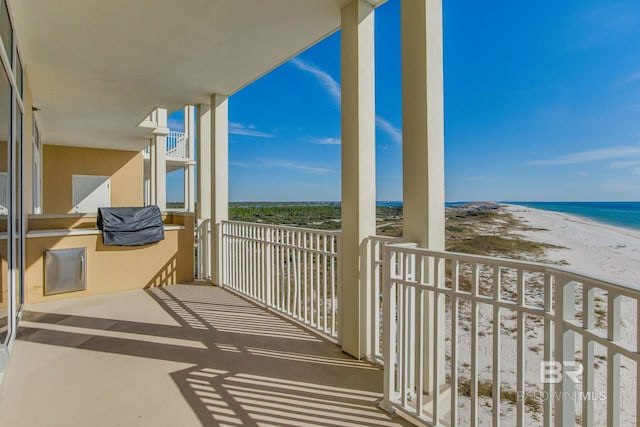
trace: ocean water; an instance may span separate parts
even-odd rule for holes
[[[510,204],[519,205],[544,210],[570,214],[586,218],[606,224],[635,229],[640,230],[640,202],[504,202]]]

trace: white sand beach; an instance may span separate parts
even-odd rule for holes
[[[527,239],[563,247],[563,249],[549,249],[546,253],[547,258],[553,262],[566,261],[568,269],[594,276],[626,286],[640,289],[640,231],[612,226],[569,214],[546,211],[515,205],[504,205],[503,208],[534,230],[517,231]],[[632,348],[636,345],[638,320],[636,304],[628,299],[624,299],[621,305],[621,320],[623,328],[621,338],[622,343]],[[594,384],[596,390],[606,390],[606,351],[601,347],[596,349],[596,366]],[[621,394],[622,404],[621,421],[623,425],[635,425],[634,398],[633,392]],[[637,374],[633,361],[622,358],[622,369],[627,373],[621,377],[621,390],[634,390]],[[594,425],[606,425],[606,408],[603,402],[595,402],[594,407]],[[540,328],[535,328],[529,338],[529,345],[542,346],[542,336]],[[515,355],[515,348],[505,348],[506,359]],[[607,312],[606,304],[596,303],[602,314]],[[526,415],[530,422],[537,421],[531,412]],[[535,354],[529,351],[527,355],[528,360],[534,360]],[[532,380],[531,372],[527,372],[528,381]]]
[[[565,268],[625,286],[640,288],[640,231],[611,226],[568,214],[545,211],[514,205],[503,205],[501,209],[512,214],[523,225],[512,231],[528,240],[558,246],[562,249],[547,249],[544,258],[551,263],[566,262]],[[544,344],[542,323],[527,318],[525,382],[527,392],[534,396],[542,390],[539,368]],[[503,390],[515,390],[517,345],[515,316],[504,311],[501,320],[501,381]],[[481,307],[478,312],[479,320],[479,381],[490,387],[492,383],[493,334],[492,329],[493,313],[489,307]],[[622,342],[632,348],[637,344],[637,312],[635,302],[625,297],[621,304]],[[607,355],[604,347],[596,346],[593,378],[595,392],[606,392],[606,367]],[[635,425],[635,393],[622,393],[621,425]],[[460,320],[462,327],[458,337],[459,349],[471,348],[471,335],[464,330],[470,326],[469,305],[460,304]],[[628,359],[622,358],[621,390],[634,390],[636,381],[635,363]],[[486,393],[480,397],[479,413],[480,425],[491,425],[492,406],[490,396]],[[526,404],[526,425],[541,425],[542,400],[532,404]],[[503,398],[501,409],[502,420],[507,425],[515,425],[515,404]],[[607,425],[605,401],[595,401],[594,406],[593,425]],[[608,310],[604,291],[596,291],[596,303],[597,319],[604,321]],[[461,396],[460,401],[460,420],[463,425],[469,422],[470,400]],[[464,382],[470,378],[468,368],[470,362],[466,351],[461,351],[458,356],[463,368],[459,373]],[[541,276],[527,283],[531,286],[529,291],[542,298]],[[576,337],[576,359],[581,360],[582,338]],[[578,424],[581,403],[577,402],[576,409]],[[581,290],[576,297],[581,299]]]
[[[608,225],[577,216],[562,213],[539,210],[527,207],[515,205],[503,205],[505,209],[530,227],[544,229],[540,230],[519,232],[529,239],[563,247],[567,249],[551,249],[547,251],[548,258],[553,261],[568,261],[567,267],[574,270],[636,288],[640,288],[640,231]]]

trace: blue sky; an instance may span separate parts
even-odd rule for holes
[[[492,3],[457,0],[444,0],[445,133],[446,201],[489,200],[640,200],[640,2],[633,0],[568,0],[560,2],[498,1]],[[230,200],[235,201],[340,200],[340,33],[336,33],[230,97]],[[401,140],[400,31],[399,0],[390,0],[376,10],[377,200],[402,200]],[[169,177],[169,200],[182,199],[182,182],[179,174]],[[180,128],[180,113],[171,116],[172,127]]]

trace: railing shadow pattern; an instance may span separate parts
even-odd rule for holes
[[[246,426],[269,425],[296,426],[320,425],[325,426],[374,426],[407,425],[406,421],[389,415],[377,408],[376,403],[381,396],[382,378],[380,368],[367,362],[355,360],[343,354],[338,347],[300,327],[241,298],[216,287],[191,285],[176,285],[163,288],[146,289],[146,293],[176,321],[178,326],[63,314],[26,311],[19,335],[20,340],[81,349],[185,363],[191,366],[170,374],[184,398],[204,426]]]

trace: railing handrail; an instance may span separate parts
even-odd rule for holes
[[[589,274],[582,273],[569,268],[531,261],[514,260],[506,258],[446,251],[425,249],[418,247],[413,247],[401,246],[394,243],[387,245],[404,250],[403,252],[434,257],[453,259],[464,262],[489,265],[517,269],[526,269],[533,272],[547,273],[557,275],[561,275],[571,280],[582,281],[588,281],[597,287],[611,290],[623,295],[634,298],[640,297],[640,289],[635,288],[631,285]]]
[[[222,223],[227,224],[245,225],[252,226],[289,231],[309,232],[323,235],[332,236],[341,236],[341,230],[324,230],[301,227],[294,226],[274,225],[273,224],[257,223],[243,221],[229,220],[223,220]]]

